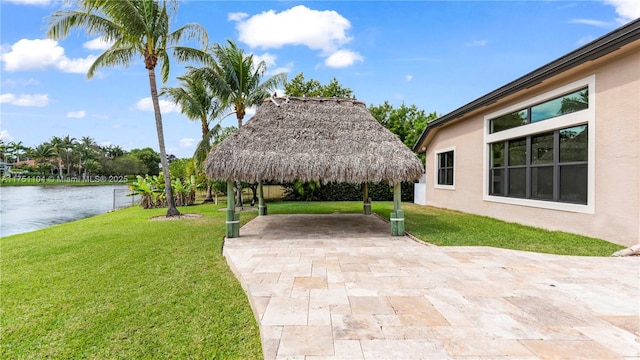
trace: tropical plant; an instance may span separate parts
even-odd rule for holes
[[[125,152],[120,146],[116,145],[110,145],[106,146],[100,147],[100,152],[104,154],[107,157],[112,159],[125,155]]]
[[[303,96],[310,97],[334,97],[347,98],[354,97],[354,92],[350,89],[342,86],[335,77],[326,85],[322,85],[318,80],[312,79],[305,81],[304,74],[301,72],[284,85],[285,93],[290,96],[295,96],[299,97]]]
[[[129,188],[132,192],[141,196],[140,206],[145,209],[161,207],[166,206],[167,198],[166,194],[163,189],[163,180],[161,176],[153,176],[145,175],[144,177],[137,175],[136,180],[129,184]],[[180,179],[173,179],[171,183],[173,191],[174,201],[177,206],[186,206],[193,205],[195,201],[195,180],[193,177],[188,181],[183,181]]]
[[[47,168],[52,166],[49,162],[50,159],[56,156],[55,150],[50,144],[45,143],[37,146],[34,150],[33,155],[36,161],[37,166],[39,171],[40,171],[41,175],[44,175]]]
[[[238,124],[238,129],[241,129],[247,108],[258,105],[281,85],[286,81],[286,74],[282,73],[263,80],[267,67],[264,61],[254,63],[253,55],[247,54],[232,41],[228,39],[226,47],[215,43],[213,51],[216,61],[208,66],[190,70],[190,75],[197,78],[201,77],[206,82],[220,99],[225,109],[230,109],[235,113]],[[242,188],[238,183],[237,190],[237,206],[242,207]]]
[[[167,216],[175,216],[180,214],[173,202],[172,192],[167,161],[161,113],[159,104],[155,69],[159,64],[163,84],[168,80],[170,67],[170,50],[178,61],[195,60],[205,62],[210,58],[206,52],[189,47],[179,45],[184,40],[195,39],[205,48],[208,42],[206,31],[202,26],[194,23],[185,25],[170,33],[170,26],[175,12],[167,10],[167,1],[147,0],[79,0],[75,2],[77,9],[56,11],[49,20],[47,35],[54,40],[64,39],[72,29],[84,30],[88,35],[100,35],[105,42],[113,45],[98,56],[88,70],[87,77],[91,79],[99,68],[132,64],[140,55],[144,60],[144,65],[148,72],[151,97],[153,103],[158,140],[165,185],[165,190],[168,195],[167,208]],[[172,10],[177,10],[177,2],[173,1]]]
[[[90,176],[93,174],[97,173],[101,168],[101,166],[99,162],[93,159],[88,159],[84,161],[84,166],[85,176]]]
[[[163,197],[163,191],[157,187],[161,184],[157,176],[153,176],[145,175],[145,177],[138,175],[135,180],[128,185],[130,190],[141,196],[140,206],[145,209],[159,207],[159,204]]]
[[[175,197],[175,201],[178,206],[189,206],[194,204],[195,200],[195,177],[191,176],[190,181],[182,181],[182,179],[172,179],[172,186],[174,190]]]
[[[204,171],[204,162],[208,153],[211,148],[212,138],[220,131],[221,127],[218,123],[213,128],[209,128],[216,119],[221,119],[224,108],[219,98],[215,95],[210,87],[199,77],[194,77],[191,73],[178,78],[180,87],[164,88],[160,95],[166,95],[171,101],[180,106],[181,112],[191,120],[200,122],[201,128],[201,139],[195,150],[193,158],[196,163],[196,169],[200,172]],[[206,180],[206,193],[205,202],[213,202],[211,181]]]
[[[61,155],[60,155],[63,150],[62,149],[62,138],[55,136],[54,135],[48,143],[52,148],[55,154],[56,158],[57,168],[58,173],[57,171],[58,176],[62,176],[62,160]]]
[[[14,160],[14,162],[19,162],[20,160],[20,156],[26,153],[24,152],[30,148],[24,146],[23,142],[21,141],[13,142],[12,140],[7,146],[6,150],[10,156],[10,159]]]
[[[61,139],[61,141],[58,146],[57,152],[64,158],[64,164],[66,171],[68,177],[71,171],[73,154],[77,143],[77,139],[68,135]]]

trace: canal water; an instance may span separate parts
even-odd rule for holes
[[[114,205],[114,189],[116,208],[131,206],[133,199],[138,200],[139,196],[133,197],[127,196],[130,192],[126,185],[86,186],[4,186],[0,188],[0,237],[32,231],[54,225],[84,218],[104,213],[113,209]]]

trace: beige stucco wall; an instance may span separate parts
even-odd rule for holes
[[[489,216],[512,222],[581,234],[605,239],[609,241],[629,246],[640,242],[640,50],[637,46],[630,51],[591,63],[549,80],[538,86],[515,96],[508,102],[501,102],[469,117],[450,123],[439,129],[427,146],[426,159],[427,182],[426,201],[429,205]],[[483,166],[485,162],[483,148],[484,116],[490,113],[580,79],[595,74],[595,138],[596,142],[595,157],[595,214],[589,214],[499,203],[483,200],[483,194],[487,191],[483,187]],[[434,187],[434,155],[438,150],[455,146],[455,190],[438,189]],[[590,128],[590,137],[594,132]]]

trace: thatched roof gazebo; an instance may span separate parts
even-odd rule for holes
[[[423,166],[417,156],[392,133],[376,121],[363,102],[347,98],[278,97],[265,99],[253,117],[240,129],[212,149],[208,155],[205,165],[205,172],[209,178],[231,181],[236,180],[251,182],[274,181],[282,182],[299,180],[308,181],[362,183],[373,182],[386,182],[396,187],[398,195],[396,212],[399,210],[399,182],[416,180],[422,176]],[[398,222],[402,217],[397,214],[391,218]],[[365,210],[368,197],[365,193]]]

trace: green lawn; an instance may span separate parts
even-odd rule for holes
[[[258,328],[245,295],[221,254],[225,212],[217,210],[225,205],[201,205],[180,209],[183,212],[204,214],[204,218],[178,221],[147,221],[150,217],[163,214],[165,209],[147,210],[131,208],[29,233],[0,239],[1,270],[0,359],[78,358],[89,359],[122,358],[160,358],[254,359],[262,357]],[[461,245],[491,246],[560,254],[606,256],[623,247],[596,239],[533,228],[454,211],[404,204],[407,231],[429,243],[446,246]],[[294,213],[361,213],[361,202],[278,202],[269,204],[269,214]],[[387,219],[393,205],[389,202],[375,202],[372,210]],[[248,211],[241,214],[243,224],[256,216],[257,211]]]
[[[204,214],[205,218],[179,221],[147,221],[149,217],[162,214],[167,210],[146,210],[131,208],[29,233],[7,237],[1,240],[2,277],[1,281],[2,311],[0,324],[2,333],[1,359],[32,358],[98,359],[115,358],[140,359],[144,358],[247,359],[261,358],[262,354],[258,328],[244,293],[221,254],[225,213],[211,205],[190,207],[181,211]],[[254,215],[243,213],[243,223]]]
[[[614,252],[624,247],[598,239],[578,235],[509,223],[491,218],[438,208],[421,206],[409,203],[403,203],[406,221],[405,230],[421,240],[440,246],[487,246],[554,254],[588,256],[609,256]],[[269,214],[288,213],[320,213],[347,212],[358,213],[362,212],[362,202],[282,202],[269,204]],[[392,202],[372,202],[372,210],[385,219],[389,219],[393,206]]]

